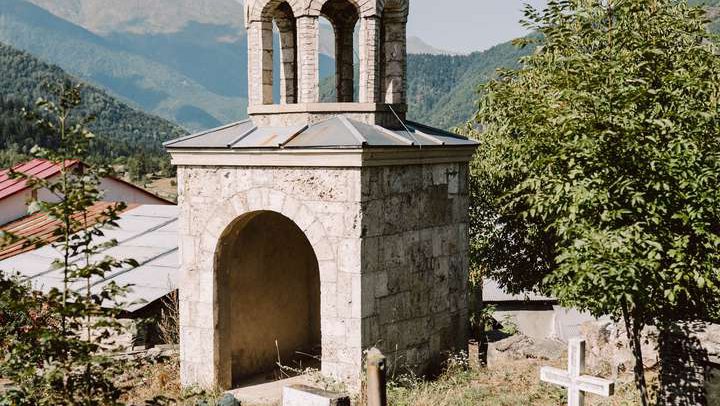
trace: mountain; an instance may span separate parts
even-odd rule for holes
[[[451,55],[456,54],[452,52],[440,49],[428,44],[419,37],[411,35],[407,37],[407,50],[408,54],[419,54],[442,55]]]
[[[39,56],[90,82],[98,85],[146,110],[178,123],[192,130],[201,129],[244,118],[247,101],[247,58],[242,5],[236,0],[61,0],[17,0],[0,0],[0,40]],[[408,62],[409,117],[436,126],[447,128],[464,123],[473,113],[478,85],[492,75],[497,67],[514,65],[522,53],[506,43],[490,50],[466,55],[453,55],[427,44],[418,38],[410,36],[408,40],[409,57]],[[334,54],[332,27],[321,24],[321,77],[327,78],[323,84],[323,95],[331,98]]]
[[[476,102],[479,98],[479,87],[495,75],[498,69],[516,67],[520,58],[532,52],[530,48],[520,49],[509,41],[484,51],[463,55],[450,56],[446,55],[408,55],[408,117],[412,120],[430,124],[442,128],[449,128],[461,125],[471,118],[476,110]]]
[[[174,121],[190,129],[202,129],[245,117],[247,101],[243,94],[244,67],[225,70],[223,92],[217,93],[197,81],[197,77],[213,79],[212,71],[203,70],[209,63],[198,58],[226,58],[230,55],[239,55],[232,63],[241,63],[246,47],[243,40],[227,43],[227,47],[210,46],[206,37],[197,34],[198,27],[191,25],[173,34],[155,34],[138,38],[126,33],[124,38],[102,37],[55,15],[42,8],[23,0],[0,0],[0,41],[26,51],[60,67],[77,77],[101,87],[144,110]],[[234,34],[237,39],[237,30],[231,31],[225,26],[218,26],[215,34]],[[195,58],[186,72],[177,67],[190,58]],[[149,50],[146,44],[158,44]]]
[[[93,153],[94,159],[107,163],[125,162],[127,157],[142,159],[147,172],[154,171],[163,166],[168,168],[168,158],[162,146],[163,141],[187,134],[182,128],[161,118],[144,113],[121,102],[94,86],[85,85],[82,92],[83,100],[80,111],[83,115],[94,114],[97,120],[89,127],[98,136]],[[0,149],[4,153],[0,157],[0,164],[5,168],[10,162],[12,154],[18,155],[27,154],[34,145],[52,146],[52,137],[22,118],[21,109],[32,109],[35,101],[41,97],[47,98],[53,94],[52,87],[70,83],[79,83],[77,79],[69,75],[58,67],[43,62],[29,54],[0,43]]]
[[[59,17],[101,35],[120,32],[132,33],[137,35],[152,34],[169,34],[181,31],[190,23],[195,23],[233,27],[239,33],[244,32],[243,7],[241,2],[234,0],[75,0],[30,0],[34,4],[47,10]]]

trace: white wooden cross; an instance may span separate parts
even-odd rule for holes
[[[569,341],[568,364],[568,371],[550,367],[542,367],[540,373],[541,382],[542,381],[568,388],[568,406],[584,406],[584,398],[586,392],[596,394],[607,397],[614,395],[614,382],[604,379],[586,375],[582,375],[585,367],[585,340],[581,338],[571,338]]]

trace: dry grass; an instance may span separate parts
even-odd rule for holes
[[[160,178],[152,180],[143,184],[139,185],[152,193],[169,200],[173,201],[177,201],[177,190],[176,177],[170,178]]]
[[[198,401],[205,400],[209,404],[214,405],[216,400],[221,397],[221,393],[201,391],[193,388],[187,389],[181,388],[180,383],[179,360],[177,356],[172,356],[160,362],[147,364],[135,375],[132,383],[133,389],[124,397],[123,402],[129,405],[145,405],[147,401],[163,396],[166,400],[171,400],[173,405],[196,405]]]
[[[563,362],[551,362],[528,359],[515,361],[506,361],[481,370],[469,370],[463,365],[451,365],[441,377],[434,381],[421,381],[406,377],[397,379],[388,392],[389,404],[395,406],[448,406],[481,405],[494,406],[513,405],[554,406],[567,404],[565,389],[539,382],[539,371],[541,366],[555,366],[561,368],[565,366]],[[587,395],[586,404],[598,406],[626,406],[639,404],[636,391],[632,382],[616,384],[616,395],[610,398],[603,398],[592,395]]]
[[[425,381],[408,376],[394,377],[388,391],[389,406],[514,406],[518,405],[547,406],[566,405],[565,391],[561,388],[539,382],[539,371],[541,366],[565,367],[565,361],[548,362],[531,359],[502,362],[481,370],[470,370],[462,358],[455,358],[443,375],[433,381]],[[143,405],[148,400],[160,395],[177,400],[179,405],[195,405],[199,399],[211,400],[208,404],[215,404],[214,399],[220,399],[220,392],[208,393],[181,389],[179,382],[179,363],[177,357],[172,357],[164,362],[145,367],[136,380],[134,389],[125,400],[130,405]],[[616,395],[608,399],[592,395],[588,395],[586,404],[596,406],[627,406],[639,404],[636,391],[632,381],[616,384]],[[589,371],[593,374],[603,374],[603,371]],[[650,380],[653,384],[657,380],[651,374]]]

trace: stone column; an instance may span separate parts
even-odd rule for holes
[[[359,44],[360,62],[360,78],[359,101],[362,103],[375,103],[379,102],[380,79],[379,48],[380,28],[380,19],[376,16],[369,16],[361,19]]]
[[[299,103],[315,103],[319,102],[319,19],[317,16],[299,16],[297,20],[298,70]]]
[[[277,21],[279,31],[281,52],[280,77],[280,104],[292,104],[297,102],[297,79],[296,72],[297,68],[296,63],[296,39],[297,33],[294,19],[283,19]]]
[[[406,22],[398,18],[390,18],[385,23],[383,31],[384,42],[383,57],[384,55],[383,72],[383,84],[384,102],[390,104],[404,104],[406,101],[406,82],[407,69]]]
[[[248,65],[249,105],[273,104],[272,90],[273,82],[272,76],[273,62],[273,39],[272,20],[262,20],[251,22],[248,29]]]
[[[336,42],[335,46],[336,64],[336,93],[338,102],[353,102],[354,96],[354,66],[353,43],[354,23],[343,25],[338,24],[335,28]]]

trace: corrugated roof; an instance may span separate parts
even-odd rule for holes
[[[193,149],[202,148],[243,149],[316,148],[345,148],[430,146],[434,147],[451,146],[474,146],[477,142],[452,133],[413,122],[404,123],[407,129],[391,130],[378,125],[372,125],[357,121],[343,115],[339,115],[308,126],[297,126],[284,128],[255,126],[251,120],[247,120],[166,142],[165,146],[170,149],[188,148]]]
[[[62,168],[62,164],[58,164],[42,159],[33,159],[33,160],[15,165],[11,169],[7,169],[0,171],[0,199],[8,197],[27,188],[27,181],[24,179],[15,179],[10,177],[10,171],[21,173],[42,179],[47,179],[61,172]],[[66,161],[66,167],[74,167],[79,162],[75,161]]]
[[[177,206],[161,205],[136,205],[121,213],[116,227],[105,230],[103,240],[117,239],[118,245],[104,251],[101,255],[109,255],[117,259],[135,259],[140,265],[130,269],[115,270],[101,279],[97,278],[93,280],[91,289],[96,292],[112,281],[122,285],[132,284],[132,291],[126,298],[128,302],[136,302],[125,305],[125,310],[133,312],[177,289],[179,266],[177,231],[178,211]],[[7,272],[17,272],[26,277],[36,289],[47,292],[54,287],[62,287],[62,272],[52,267],[53,260],[62,258],[62,253],[49,244],[38,248],[30,246],[0,260],[0,269]],[[30,216],[7,225],[17,231],[33,233],[50,241],[53,228],[52,223],[43,223],[39,216]],[[102,204],[98,204],[94,212],[102,210]],[[74,288],[83,289],[82,283]],[[80,257],[72,259],[80,262]]]
[[[38,212],[14,221],[3,226],[0,230],[11,234],[21,238],[21,241],[5,246],[0,249],[0,260],[6,259],[25,252],[31,251],[48,244],[56,241],[61,237],[55,234],[55,233],[61,225],[61,220],[50,218],[47,213],[42,212]],[[88,222],[87,226],[91,226],[104,217],[108,209],[119,204],[114,202],[99,202],[88,208]],[[136,205],[129,205],[128,210],[138,206]],[[79,221],[81,215],[77,215],[73,217]],[[28,240],[32,240],[32,244],[28,244]]]

